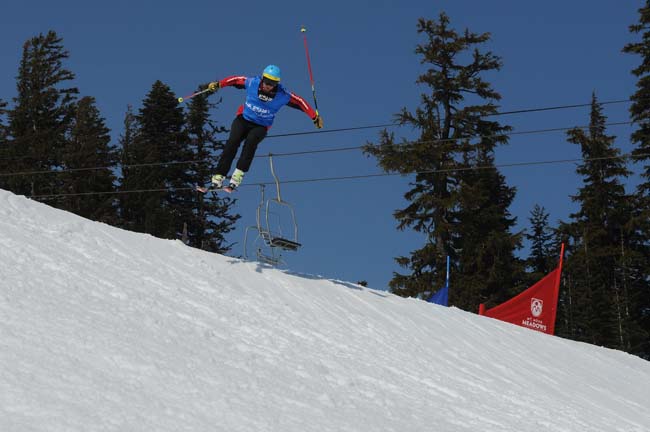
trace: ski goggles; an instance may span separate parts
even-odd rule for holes
[[[266,77],[263,77],[262,79],[262,83],[269,86],[274,87],[278,85],[278,81],[272,80]]]

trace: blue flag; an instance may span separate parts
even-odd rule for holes
[[[439,290],[431,296],[428,300],[428,302],[437,304],[445,306],[448,306],[448,286],[445,285],[442,289]]]
[[[450,261],[448,255],[447,260],[447,268],[445,286],[432,295],[427,301],[431,303],[440,304],[438,305],[448,306],[449,277],[449,271]]]

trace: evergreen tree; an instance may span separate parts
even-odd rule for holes
[[[139,189],[137,183],[139,180],[137,167],[131,167],[138,160],[139,154],[135,151],[140,149],[135,145],[139,131],[139,127],[136,116],[131,105],[128,105],[124,120],[124,131],[119,140],[121,148],[120,160],[121,162],[121,176],[119,189],[120,193],[119,198],[119,226],[136,232],[136,223],[140,214],[141,210],[139,203],[140,198],[139,193],[131,192]]]
[[[514,195],[494,166],[493,151],[496,146],[505,142],[506,138],[501,134],[509,129],[481,119],[497,112],[493,102],[501,98],[482,77],[483,73],[500,69],[500,59],[490,52],[482,53],[477,47],[490,39],[489,33],[476,34],[467,30],[460,35],[449,26],[449,18],[442,12],[437,21],[419,19],[416,31],[426,37],[426,43],[417,46],[415,51],[429,68],[416,81],[430,87],[430,93],[422,94],[422,103],[413,113],[404,108],[396,117],[401,124],[409,124],[421,132],[418,140],[397,142],[393,134],[381,132],[379,145],[366,145],[365,151],[377,158],[380,166],[387,172],[415,173],[412,188],[404,195],[410,205],[394,213],[400,230],[411,228],[426,235],[426,245],[407,256],[395,258],[399,265],[410,270],[410,274],[395,273],[390,285],[392,292],[405,296],[428,295],[444,284],[447,254],[451,257],[455,283],[450,293],[450,303],[474,312],[485,297],[499,297],[501,291],[511,289],[516,266],[513,250],[519,240],[507,232],[514,222],[506,210]],[[476,105],[465,103],[467,98],[480,103]],[[476,136],[481,136],[475,144],[470,143]]]
[[[6,121],[7,109],[6,110],[7,104],[4,100],[0,99],[0,189],[7,189],[7,183],[9,179],[8,175],[10,163],[11,163],[9,156],[9,133]]]
[[[62,191],[66,194],[61,201],[60,207],[87,218],[111,224],[116,224],[115,185],[116,178],[114,173],[117,163],[117,154],[115,148],[110,145],[110,139],[109,130],[95,105],[95,99],[91,97],[83,97],[78,103],[69,140],[63,153],[63,163],[66,171],[61,175]]]
[[[225,235],[233,230],[235,222],[241,216],[230,214],[234,202],[230,197],[222,198],[218,196],[211,196],[195,192],[197,199],[194,205],[194,212],[187,221],[188,225],[187,240],[190,246],[223,254],[229,251],[232,246],[226,243]],[[215,154],[223,149],[223,143],[216,138],[217,134],[225,131],[224,127],[218,127],[209,117],[209,110],[217,104],[209,104],[207,94],[202,94],[193,98],[189,104],[189,111],[187,117],[187,130],[195,162],[192,166],[192,181],[196,184],[202,184],[214,174],[216,166]]]
[[[539,280],[551,271],[557,266],[558,258],[555,252],[556,248],[555,235],[548,222],[549,214],[542,205],[536,204],[531,212],[529,220],[531,228],[529,233],[525,235],[526,239],[530,242],[530,256],[526,261],[526,265],[529,271],[529,281],[533,283]]]
[[[128,170],[124,171],[123,186],[128,186],[130,191],[140,191],[138,200],[130,199],[122,202],[122,216],[126,225],[135,231],[148,233],[161,238],[180,239],[183,232],[183,224],[190,218],[191,208],[188,204],[192,201],[193,188],[191,173],[186,163],[178,163],[190,159],[191,155],[188,138],[184,129],[185,120],[183,112],[170,88],[160,81],[156,81],[145,99],[137,117],[139,129],[127,152],[122,153],[128,158],[122,164],[128,166]]]
[[[505,143],[507,138],[502,134],[511,129],[494,122],[487,122],[476,117],[472,120],[476,126],[475,134],[481,137],[477,144],[472,144],[467,140],[463,140],[462,153],[462,168],[457,175],[460,180],[458,189],[457,232],[454,249],[459,251],[459,268],[453,296],[450,292],[450,299],[454,304],[467,310],[476,311],[479,303],[484,303],[489,307],[503,302],[527,287],[524,278],[524,264],[514,256],[515,250],[521,247],[522,235],[510,233],[517,220],[510,215],[509,208],[515,196],[515,189],[506,185],[505,177],[496,169],[494,157],[494,150],[497,145]]]
[[[8,155],[13,161],[10,168],[13,173],[33,172],[32,176],[18,175],[9,178],[8,185],[13,192],[20,194],[55,194],[61,191],[59,177],[52,174],[37,174],[38,172],[59,170],[63,167],[61,157],[74,116],[77,89],[72,87],[64,88],[65,83],[74,79],[74,74],[63,67],[63,61],[70,57],[62,44],[62,39],[52,30],[45,35],[41,34],[27,41],[24,45],[17,80],[18,97],[14,98],[15,108],[9,112],[11,140]]]
[[[562,243],[566,243],[567,233],[566,235],[567,224],[562,224],[557,228],[551,227],[548,221],[549,214],[544,207],[536,204],[530,214],[530,231],[525,235],[530,244],[530,255],[525,261],[528,272],[526,276],[528,288],[539,281],[558,266],[559,262]],[[564,271],[562,288],[559,293],[556,320],[556,334],[567,334],[571,324],[571,287]]]
[[[642,164],[641,181],[637,188],[633,217],[628,231],[637,236],[631,241],[635,246],[625,257],[626,263],[631,264],[626,274],[631,282],[634,303],[630,311],[640,329],[630,341],[631,347],[630,351],[650,360],[650,170],[650,1],[646,0],[645,5],[639,9],[639,23],[630,26],[631,33],[640,37],[640,41],[629,43],[623,48],[624,52],[641,56],[641,64],[631,71],[637,78],[637,89],[631,98],[633,102],[630,107],[631,118],[638,128],[630,136],[636,146],[632,153],[635,161]]]
[[[637,331],[634,319],[629,313],[632,300],[631,285],[627,275],[629,262],[623,261],[625,251],[635,249],[631,242],[634,237],[628,228],[632,212],[631,199],[626,193],[622,182],[630,173],[618,149],[613,147],[615,137],[606,135],[606,119],[594,94],[593,99],[588,133],[579,128],[568,131],[568,141],[581,147],[583,162],[577,167],[577,173],[583,177],[583,185],[572,199],[580,204],[578,212],[571,215],[572,222],[562,230],[569,238],[568,252],[570,257],[565,267],[565,276],[571,283],[571,325],[566,336],[596,344],[619,349],[630,349],[631,335]]]
[[[638,188],[638,195],[644,202],[642,203],[645,210],[644,219],[650,220],[650,114],[650,0],[646,0],[646,6],[639,9],[640,23],[630,26],[630,31],[635,34],[641,34],[642,41],[628,44],[622,50],[627,53],[640,55],[642,59],[641,64],[631,72],[638,78],[637,91],[631,96],[632,104],[629,110],[633,121],[639,128],[632,133],[631,139],[637,146],[633,152],[635,160],[644,164],[642,175],[643,181]]]

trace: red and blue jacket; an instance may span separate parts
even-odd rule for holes
[[[280,84],[277,85],[272,92],[268,93],[264,92],[260,89],[261,76],[250,77],[242,76],[230,76],[219,81],[221,87],[232,86],[241,89],[246,89],[246,99],[244,104],[239,107],[236,115],[242,115],[247,120],[260,125],[270,128],[278,111],[286,105],[304,112],[314,121],[317,116],[316,111],[301,97],[289,91]]]

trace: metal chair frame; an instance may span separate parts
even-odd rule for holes
[[[293,206],[289,203],[282,200],[280,189],[280,182],[275,172],[272,156],[273,155],[269,154],[270,169],[276,185],[277,198],[273,199],[269,199],[266,203],[265,222],[266,220],[266,231],[269,235],[269,244],[274,247],[278,247],[284,250],[297,251],[302,246],[298,241],[298,227]],[[284,237],[281,232],[276,234],[275,236],[271,228],[269,217],[271,213],[270,208],[273,203],[288,208],[291,216],[291,222],[293,229],[293,237],[291,238]]]
[[[265,185],[260,184],[261,190],[261,198],[256,210],[256,226],[250,226],[246,228],[244,242],[244,256],[250,260],[248,249],[249,232],[254,230],[257,231],[256,244],[260,238],[269,251],[268,253],[263,252],[262,247],[257,247],[255,253],[257,260],[261,262],[273,265],[277,265],[284,264],[280,251],[296,251],[302,246],[298,241],[298,227],[293,206],[289,203],[282,200],[280,189],[280,182],[275,172],[272,156],[273,155],[269,154],[269,159],[271,171],[276,186],[277,198],[265,200]],[[270,215],[274,214],[271,210],[273,206],[280,206],[288,208],[291,219],[291,224],[293,232],[293,237],[289,238],[283,236],[280,223],[277,231],[272,231],[271,226]],[[264,218],[262,218],[262,209],[264,209]]]

